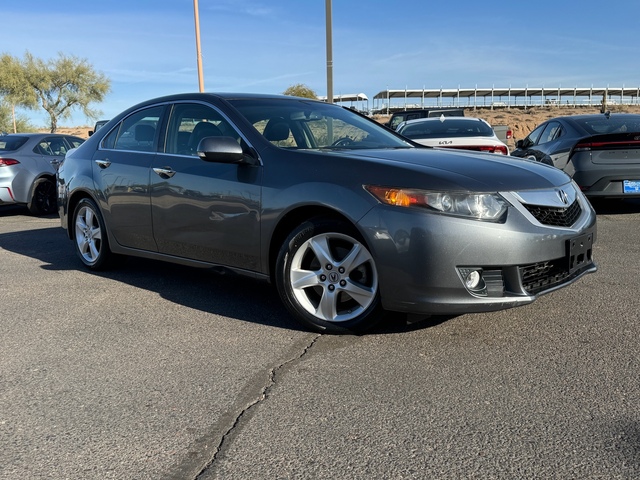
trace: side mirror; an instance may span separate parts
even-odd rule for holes
[[[233,137],[224,137],[216,136],[214,137],[206,137],[201,140],[197,147],[197,154],[202,160],[211,162],[228,163],[241,163],[244,159],[244,154],[241,146]]]
[[[515,145],[517,149],[522,149],[524,145],[524,140],[519,140],[517,141],[516,141]]]

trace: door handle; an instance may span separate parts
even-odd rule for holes
[[[100,168],[104,169],[108,168],[111,164],[111,162],[107,159],[103,159],[105,160],[95,160],[95,162]]]
[[[176,172],[170,167],[164,167],[162,168],[153,168],[154,172],[161,177],[165,178],[169,178],[174,176]]]

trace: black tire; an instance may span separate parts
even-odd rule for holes
[[[33,215],[48,215],[57,212],[57,195],[55,183],[51,179],[45,178],[39,178],[34,183],[30,200],[27,205],[29,212]]]
[[[383,314],[378,286],[378,275],[373,257],[357,231],[347,222],[326,218],[314,218],[302,224],[292,232],[282,246],[277,259],[275,280],[281,299],[294,318],[308,328],[323,333],[361,333],[378,323]]]
[[[85,266],[92,270],[102,270],[108,268],[111,264],[113,259],[113,255],[110,250],[105,224],[102,216],[95,202],[88,198],[83,198],[77,205],[73,214],[74,243],[77,255]]]

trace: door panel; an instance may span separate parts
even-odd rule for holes
[[[259,265],[260,209],[260,168],[242,165],[205,162],[197,157],[158,155],[152,167],[172,172],[172,177],[152,171],[150,185],[154,236],[160,252],[167,254],[256,271]]]
[[[199,141],[204,137],[215,136],[228,136],[239,140],[240,136],[231,123],[212,107],[203,104],[179,103],[172,107],[167,127],[166,153],[156,155],[151,172],[150,188],[154,236],[160,252],[166,254],[249,270],[258,270],[260,251],[261,167],[255,166],[209,162],[200,159],[196,152]]]
[[[94,155],[93,162],[94,181],[97,189],[101,194],[101,205],[108,228],[118,244],[126,247],[153,251],[157,251],[151,221],[151,204],[149,188],[150,169],[156,154],[159,135],[158,130],[165,106],[156,106],[136,112],[126,118],[102,140],[101,147]]]

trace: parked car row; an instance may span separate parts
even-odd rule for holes
[[[356,112],[332,104],[293,97],[240,94],[201,94],[172,95],[144,102],[120,113],[67,156],[57,172],[59,216],[80,260],[88,270],[108,268],[116,255],[129,255],[226,270],[273,282],[291,315],[310,330],[337,333],[363,331],[375,324],[386,310],[420,315],[484,312],[525,305],[596,270],[592,251],[596,236],[596,216],[588,201],[567,173],[540,163],[489,153],[425,147]]]
[[[55,179],[57,167],[63,159],[67,151],[79,146],[85,141],[81,138],[69,135],[53,134],[41,134],[27,133],[23,134],[0,134],[0,205],[7,204],[25,204],[33,215],[44,215],[53,213],[57,211],[56,201],[57,197]]]
[[[527,159],[550,165],[566,172],[589,198],[627,198],[640,197],[640,115],[632,114],[607,114],[577,115],[553,118],[539,125],[524,139],[517,141],[515,150],[509,152],[507,145],[499,140],[489,124],[480,119],[465,117],[422,118],[404,121],[397,125],[397,132],[423,145],[498,153]]]

